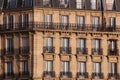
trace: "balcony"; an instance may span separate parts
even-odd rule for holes
[[[82,55],[87,55],[88,53],[88,49],[86,48],[78,48],[76,49],[77,53],[77,54]]]
[[[105,27],[102,27],[102,25],[100,25],[97,27],[95,27],[91,24],[85,24],[81,26],[77,26],[79,25],[75,23],[69,23],[65,24],[59,23],[53,23],[51,22],[46,24],[46,22],[30,22],[26,23],[13,23],[12,26],[13,27],[7,26],[11,24],[4,24],[0,27],[0,31],[2,32],[9,31],[32,31],[36,30],[34,31],[39,30],[53,30],[51,31],[56,30],[54,31],[58,30],[62,31],[60,30],[70,31],[68,30],[78,31],[88,31],[97,32],[95,31],[104,32],[120,32],[120,30],[119,26],[116,26],[116,29],[113,31],[109,30],[109,26]],[[49,24],[51,25],[48,25]]]
[[[21,49],[20,54],[24,55],[28,55],[29,53],[29,46],[24,46],[26,47],[21,47]]]
[[[30,78],[30,74],[29,71],[24,71],[20,73],[19,76],[19,77],[24,79],[29,78]]]
[[[44,47],[43,48],[43,53],[54,53],[55,51],[55,47],[51,46],[46,46]]]
[[[111,80],[115,80],[115,79],[119,80],[119,74],[117,73],[108,73],[108,79]]]
[[[108,55],[111,56],[118,56],[119,54],[119,49],[115,49],[115,50],[108,49]]]
[[[10,49],[6,49],[4,54],[8,56],[10,56],[14,54],[14,48],[8,48]]]
[[[63,78],[72,78],[72,73],[70,72],[60,72],[60,77]]]
[[[95,55],[102,55],[103,53],[103,49],[101,48],[95,49],[97,48],[92,48],[92,54]]]
[[[60,53],[63,54],[71,54],[71,47],[60,47]]]
[[[10,72],[6,73],[5,74],[5,78],[14,78],[14,73],[13,72],[9,73]]]
[[[95,79],[103,79],[104,78],[104,74],[102,73],[92,73],[92,78]]]
[[[44,71],[43,73],[43,77],[47,77],[45,78],[51,77],[55,77],[55,71]]]
[[[87,72],[82,73],[84,72],[77,72],[77,78],[82,79],[88,78],[89,76]]]

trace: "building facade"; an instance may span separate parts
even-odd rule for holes
[[[120,0],[0,0],[0,5],[1,9],[0,14],[0,80],[120,80],[120,21]]]

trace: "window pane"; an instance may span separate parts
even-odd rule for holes
[[[63,62],[62,63],[62,71],[65,72],[69,72],[69,62],[65,62],[67,61]]]
[[[67,38],[63,38],[62,41],[62,47],[69,47],[69,39]]]
[[[46,71],[49,71],[47,72],[53,71],[53,61],[46,61]]]

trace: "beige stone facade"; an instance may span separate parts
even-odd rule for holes
[[[0,11],[0,80],[120,80],[120,23],[120,12],[118,3],[120,3],[118,0],[115,0],[116,6],[115,10],[107,10],[106,6],[106,10],[98,9],[94,10],[90,9],[74,9],[64,8],[40,7],[36,7],[38,1],[38,3],[45,0],[32,0],[36,6],[35,7],[11,8],[3,8],[2,13]],[[55,0],[52,0],[54,4]],[[80,18],[78,21],[78,16]]]

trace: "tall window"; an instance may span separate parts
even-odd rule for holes
[[[46,66],[45,71],[48,72],[52,72],[53,70],[53,61],[46,61]]]
[[[10,62],[6,62],[5,65],[5,70],[6,76],[12,76],[13,74],[13,64],[10,60]]]
[[[67,8],[69,5],[69,0],[59,0],[60,2],[60,7],[65,8]]]
[[[52,37],[48,37],[47,39],[46,37],[46,52],[53,52],[53,38]]]
[[[13,15],[9,15],[11,16],[8,16],[8,24],[7,29],[13,29],[14,27],[14,19]]]
[[[64,61],[63,63],[62,61],[62,72],[69,72],[70,70],[70,65],[68,61]]]
[[[29,25],[29,14],[22,14],[19,16],[19,20],[20,24],[19,26],[23,28],[27,28]]]
[[[98,62],[94,63],[94,73],[98,73],[96,74],[101,73],[101,63],[96,63]]]
[[[98,21],[100,21],[99,18],[99,17],[94,16],[92,20],[93,29],[96,30],[98,29],[99,25],[100,22]]]
[[[112,17],[110,18],[109,19],[109,26],[114,29],[116,28],[116,18]]]
[[[85,53],[86,51],[86,39],[82,38],[80,39],[78,39],[78,53]]]
[[[69,51],[69,38],[62,38],[62,45],[61,43],[62,47],[62,53],[68,53]]]
[[[109,10],[115,10],[116,8],[115,0],[110,0],[112,1],[106,0],[106,9]]]
[[[8,2],[8,8],[15,8],[17,5],[17,0],[8,0],[7,4]]]
[[[100,9],[101,5],[101,0],[91,0],[91,9]]]
[[[52,15],[50,14],[46,14],[45,17],[45,27],[48,28],[52,27]]]
[[[26,60],[24,61],[22,61],[22,74],[24,75],[28,75],[29,74],[28,71],[29,73],[28,65],[28,61]]]
[[[109,43],[110,41],[109,47],[111,51],[115,51],[117,48],[117,41],[115,40],[110,40]]]
[[[23,6],[26,7],[32,7],[32,0],[23,0],[22,3],[23,1]]]
[[[100,39],[94,39],[93,44],[94,48],[94,52],[98,54],[100,53]]]
[[[13,38],[7,38],[6,41],[6,54],[12,54],[13,52],[14,47],[12,46],[14,45],[13,42]]]
[[[61,20],[62,28],[65,29],[68,27],[69,20],[68,22],[69,19],[68,16],[64,15],[62,17],[61,15]]]
[[[110,73],[114,74],[117,73],[117,63],[110,63]]]
[[[46,7],[51,7],[52,5],[52,0],[43,0],[43,6]]]
[[[84,9],[85,7],[85,0],[76,0],[76,8],[79,9]]]
[[[85,20],[84,16],[77,16],[77,22],[78,28],[83,28],[85,25]]]
[[[79,62],[79,66],[78,66],[80,74],[81,73],[85,73],[86,71],[86,62]]]
[[[22,53],[29,53],[29,38],[27,37],[22,37]]]

